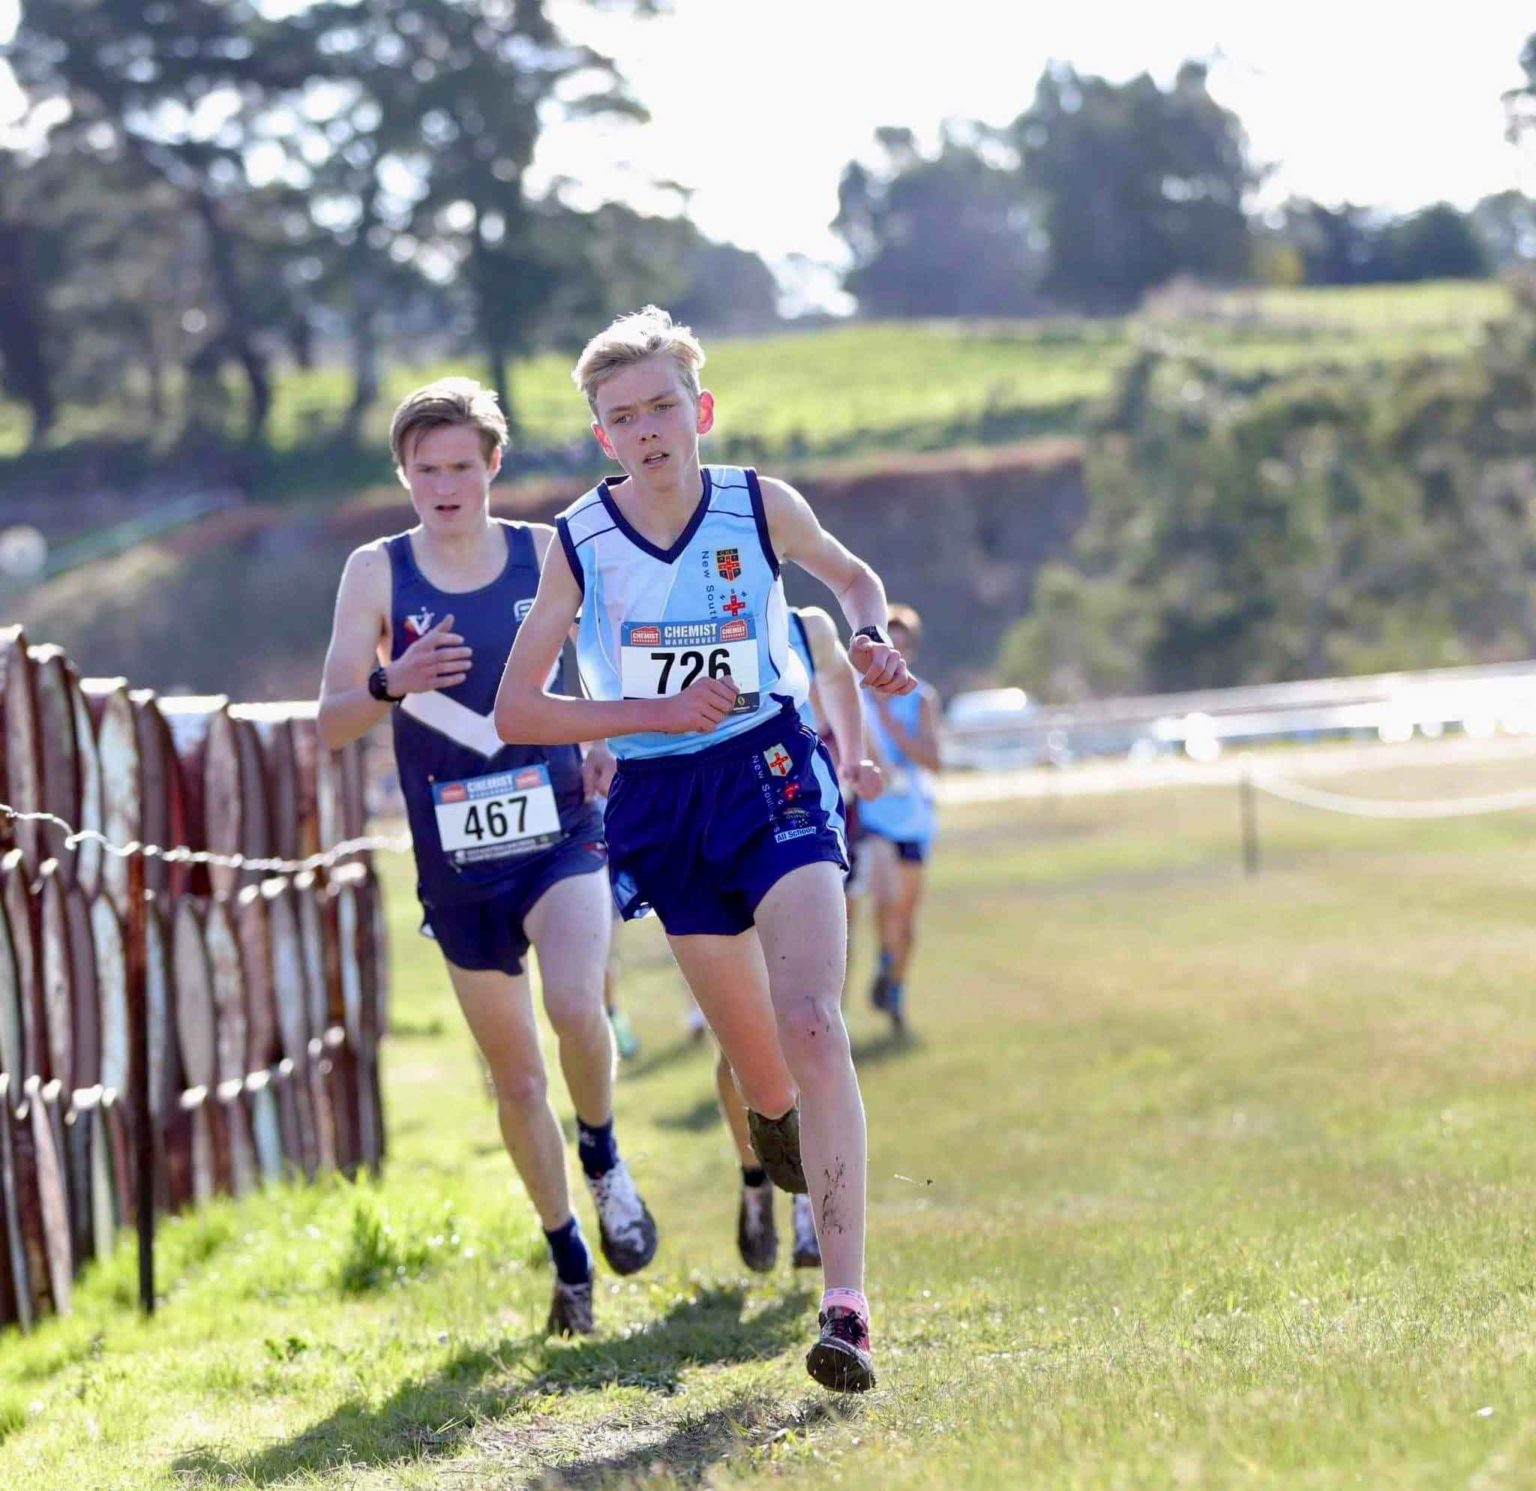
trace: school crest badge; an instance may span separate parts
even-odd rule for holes
[[[782,745],[776,745],[770,750],[763,752],[763,758],[771,773],[779,777],[787,776],[792,766],[792,759],[784,749]]]
[[[732,582],[738,579],[743,572],[738,548],[716,550],[716,561],[717,573],[721,579]]]

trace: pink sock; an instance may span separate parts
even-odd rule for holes
[[[864,1292],[847,1288],[831,1288],[824,1291],[820,1307],[822,1312],[835,1308],[848,1309],[859,1315],[868,1328],[870,1315],[868,1302]]]

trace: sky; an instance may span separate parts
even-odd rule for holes
[[[906,125],[931,142],[947,118],[1005,124],[1026,108],[1041,70],[1053,59],[1118,81],[1145,70],[1166,83],[1187,57],[1210,61],[1212,91],[1246,126],[1254,159],[1273,168],[1258,205],[1294,194],[1405,211],[1443,198],[1466,208],[1486,193],[1517,186],[1536,196],[1536,142],[1520,148],[1505,142],[1501,92],[1522,83],[1518,55],[1536,26],[1536,10],[1513,0],[1466,0],[1451,13],[1426,6],[1426,19],[1410,20],[1407,7],[1378,0],[1290,0],[1286,5],[1240,5],[1228,0],[1084,0],[1041,7],[1026,0],[953,0],[922,7],[879,0],[671,0],[671,14],[643,21],[574,0],[548,0],[567,33],[611,55],[653,117],[645,126],[588,123],[548,131],[535,164],[545,178],[573,177],[585,202],[614,198],[673,213],[679,198],[651,184],[671,180],[691,189],[688,211],[702,232],[760,252],[782,271],[794,255],[835,266],[843,248],[830,229],[841,171],[852,158],[876,159],[872,132],[881,125]],[[834,301],[829,272],[800,275],[810,298]],[[18,0],[0,0],[0,40],[14,29]]]

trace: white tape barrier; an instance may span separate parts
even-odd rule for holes
[[[57,815],[46,812],[18,810],[8,804],[0,803],[0,816],[11,820],[51,824],[65,831],[64,847],[71,849],[86,841],[98,842],[106,853],[125,858],[137,855],[146,858],[159,858],[168,863],[208,864],[276,876],[298,875],[330,866],[356,853],[375,850],[402,853],[411,849],[410,835],[362,837],[345,841],[324,852],[299,860],[222,855],[207,851],[195,851],[186,846],[167,847],[136,842],[117,846],[96,830],[78,830]]]
[[[1292,804],[1324,811],[1378,819],[1409,820],[1452,819],[1536,808],[1536,789],[1525,789],[1502,794],[1446,800],[1394,800],[1362,798],[1309,787],[1265,773],[1250,772],[1249,778],[1254,788]]]
[[[1283,777],[1270,763],[1245,752],[1228,755],[1215,762],[1201,763],[1173,756],[1144,761],[1096,758],[1056,767],[1017,768],[998,772],[946,772],[937,783],[939,807],[1017,800],[1058,800],[1086,796],[1115,795],[1176,788],[1235,788],[1245,775],[1295,786],[1298,777],[1338,777],[1419,768],[1447,769],[1490,765],[1527,767],[1536,778],[1536,738],[1525,736],[1511,739],[1418,741],[1409,744],[1331,745],[1289,749],[1283,753]],[[1495,799],[1501,810],[1528,804]],[[1424,801],[1411,802],[1412,816],[1421,816]],[[1330,793],[1353,805],[1361,799]]]

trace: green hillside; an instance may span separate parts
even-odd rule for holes
[[[716,457],[838,456],[880,449],[936,449],[1075,430],[1088,402],[1108,392],[1114,373],[1134,350],[1149,343],[1195,349],[1241,372],[1284,371],[1315,363],[1367,364],[1466,350],[1510,302],[1501,285],[1474,282],[1361,288],[1165,293],[1134,318],[972,322],[938,321],[842,324],[751,339],[708,339],[707,382],[721,395]],[[570,353],[553,351],[515,365],[512,393],[521,444],[554,450],[586,440],[586,413],[569,380]],[[270,440],[275,453],[304,456],[337,424],[350,390],[345,368],[284,371],[278,382]],[[393,365],[364,437],[382,445],[391,408],[403,393],[436,375],[480,372],[472,355],[431,365]],[[146,422],[141,411],[70,408],[61,422],[58,443],[87,438],[142,440]],[[0,453],[19,451],[25,426],[15,406],[0,404]],[[305,472],[280,462],[289,484],[307,488],[332,480],[331,470]]]

